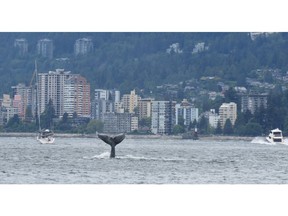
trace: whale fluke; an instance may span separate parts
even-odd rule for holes
[[[122,142],[125,138],[125,133],[119,134],[114,136],[110,136],[105,134],[101,134],[97,133],[98,137],[103,141],[111,146],[111,149],[110,158],[115,158],[115,149],[116,145]]]

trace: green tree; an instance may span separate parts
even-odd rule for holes
[[[18,114],[16,114],[11,118],[10,118],[5,127],[7,128],[14,129],[15,129],[20,126],[21,122],[20,118],[19,118]]]
[[[31,106],[27,106],[25,114],[25,120],[27,121],[31,121],[33,118],[32,110]]]
[[[286,115],[284,122],[283,134],[284,136],[288,136],[288,116]]]
[[[185,131],[184,127],[180,125],[178,125],[178,124],[174,126],[173,129],[173,134],[177,135],[178,134],[184,133]]]
[[[217,135],[222,134],[222,128],[219,120],[217,123],[217,126],[215,130],[215,134],[219,134]]]
[[[86,133],[92,134],[97,132],[95,131],[99,132],[102,132],[104,127],[104,126],[103,122],[102,122],[98,120],[92,120],[87,124],[86,131],[85,129]]]
[[[53,118],[57,117],[55,115],[55,111],[52,100],[50,99],[44,111],[41,115],[41,126],[44,128],[51,128],[53,124]]]
[[[199,121],[198,128],[200,133],[207,134],[209,130],[209,124],[208,119],[203,116],[202,116]]]
[[[225,98],[225,102],[227,103],[232,102],[238,103],[239,98],[237,94],[237,93],[234,88],[230,87],[227,91],[226,90],[224,94]]]
[[[191,121],[190,121],[188,129],[189,131],[194,130],[195,127],[197,127],[197,122],[195,118],[192,123]]]
[[[63,115],[62,120],[63,123],[68,123],[68,119],[69,117],[67,112],[66,111]]]
[[[144,127],[149,127],[150,129],[151,125],[151,117],[145,117],[141,119],[140,118],[139,125],[139,126]]]
[[[59,121],[55,128],[57,130],[65,132],[71,132],[72,126],[72,124],[69,118],[69,116],[67,112],[66,111],[63,115],[62,119],[60,120],[62,121]]]
[[[254,115],[255,122],[261,125],[261,132],[263,132],[267,131],[267,124],[266,126],[267,120],[267,111],[262,104],[255,112]]]
[[[184,120],[183,116],[179,115],[181,116],[178,116],[178,125],[182,126],[184,128],[185,127],[184,124]]]
[[[273,83],[273,77],[271,72],[269,71],[265,71],[263,76],[264,82],[271,83]]]
[[[262,128],[260,124],[259,123],[255,123],[252,122],[248,123],[247,123],[245,127],[245,134],[243,135],[250,136],[258,136],[262,134]]]
[[[223,134],[228,135],[232,135],[233,133],[233,126],[230,119],[228,118],[225,123],[224,126],[223,130]]]

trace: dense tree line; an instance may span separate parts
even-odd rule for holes
[[[261,36],[252,41],[248,33],[140,33],[95,33],[91,32],[71,33],[47,33],[0,33],[0,78],[1,82],[0,93],[11,91],[11,86],[21,82],[29,83],[31,77],[34,70],[34,59],[38,59],[39,71],[44,72],[61,68],[83,75],[89,80],[92,88],[117,88],[126,93],[135,88],[152,90],[157,85],[182,81],[193,78],[198,79],[204,76],[216,76],[224,80],[229,80],[241,85],[245,85],[245,79],[255,68],[277,68],[287,71],[288,67],[288,52],[288,33],[271,34],[269,37]],[[52,39],[54,44],[54,58],[50,60],[37,56],[36,51],[37,40],[44,38]],[[73,51],[75,40],[84,37],[90,37],[94,44],[94,52],[84,56],[74,56]],[[17,48],[12,47],[16,38],[26,38],[29,44],[27,56],[19,56]],[[198,42],[205,42],[206,51],[192,54],[193,49]],[[170,45],[179,43],[180,52],[166,52]],[[66,62],[62,58],[69,58]]]

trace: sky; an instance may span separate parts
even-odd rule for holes
[[[131,0],[110,0],[100,1],[96,0],[68,1],[52,0],[48,1],[26,0],[13,0],[1,2],[0,25],[0,32],[83,32],[87,31],[98,32],[237,32],[284,32],[288,31],[287,18],[287,8],[283,1],[278,0],[270,1],[262,1],[244,0],[240,1],[222,0],[181,0],[173,1],[147,0],[143,1]],[[149,215],[219,215],[223,216],[230,215],[287,215],[286,204],[288,188],[284,185],[133,185],[0,185],[0,195],[1,211],[9,215],[51,215],[120,215]]]
[[[238,1],[224,0],[168,0],[164,1],[156,0],[135,1],[131,0],[108,0],[102,1],[96,0],[68,1],[53,0],[47,1],[27,0],[23,1],[19,0],[14,0],[1,3],[2,9],[0,15],[1,20],[0,29],[4,31],[55,31],[59,32],[66,31],[99,31],[103,32],[111,31],[115,32],[128,31],[130,32],[139,31],[165,32],[170,31],[184,32],[188,31],[197,32],[245,31],[286,31],[286,6],[282,0],[266,1],[244,0]]]

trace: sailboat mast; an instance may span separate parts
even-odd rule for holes
[[[39,107],[40,109],[39,102],[39,91],[38,78],[37,63],[36,59],[35,62],[35,75],[36,79],[35,77],[36,83],[36,105],[37,111],[38,121],[38,125],[39,131],[41,131],[41,127],[40,116],[40,111]]]

